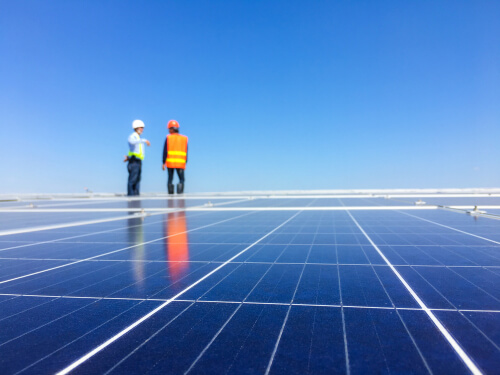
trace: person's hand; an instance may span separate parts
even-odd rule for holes
[[[165,171],[165,164],[162,164],[162,170]]]
[[[147,146],[150,146],[150,143],[147,139],[146,142]]]
[[[125,154],[123,162],[127,162],[129,159],[130,158],[126,155]]]

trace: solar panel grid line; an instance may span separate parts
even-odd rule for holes
[[[373,264],[369,264],[377,278],[385,293],[392,305],[392,307],[396,312],[399,319],[411,340],[421,359],[429,373],[432,374],[432,371],[426,359],[416,341],[414,337],[408,328],[407,325],[397,309],[396,310],[396,305],[387,290],[379,275],[375,270]],[[364,249],[362,248],[364,253],[368,260],[368,257]]]
[[[84,309],[89,306],[88,305],[84,305],[74,310],[72,310],[64,314],[60,315],[56,318],[38,326],[23,333],[17,336],[0,343],[0,347],[1,347],[11,342],[42,328],[51,324],[56,321],[60,320],[80,310]],[[89,305],[98,302],[97,300],[89,303]]]
[[[116,319],[136,307],[136,305],[132,305],[127,309],[123,310],[116,315],[88,331],[84,334],[68,342],[62,346],[34,362],[25,367],[16,373],[17,374],[25,371],[46,359],[58,352],[61,351],[72,344],[80,340],[89,335],[93,332],[104,326],[110,322]],[[80,308],[83,309],[88,307],[87,305]],[[74,311],[70,313],[71,315]],[[51,322],[46,324],[51,324]],[[138,302],[141,303],[143,302]]]
[[[289,237],[289,240],[287,244],[282,244],[285,245],[281,251],[273,262],[256,262],[248,261],[249,258],[245,259],[242,263],[249,264],[268,264],[272,265],[277,264],[278,259],[283,255],[289,246],[293,246],[292,244],[293,240],[297,237],[298,233],[298,232]],[[289,263],[292,264],[303,264],[301,263]],[[303,223],[302,228],[306,225],[304,224]]]
[[[492,346],[496,348],[497,351],[500,351],[500,345],[499,345],[494,341],[479,327],[461,311],[459,311],[460,315],[470,324],[483,336],[483,338],[487,340]]]
[[[481,236],[477,235],[455,228],[439,223],[417,216],[404,212],[400,212],[402,213],[409,216],[416,218],[423,221],[427,222],[449,229],[478,238],[484,240],[500,245],[500,242]]]
[[[193,302],[176,315],[164,325],[150,336],[138,346],[128,354],[120,360],[112,367],[107,371],[106,371],[104,375],[109,374],[115,370],[117,368],[124,362],[133,355],[161,332],[172,323],[176,320],[186,311],[194,305],[195,301],[191,301]]]
[[[237,262],[231,261],[230,264],[239,264],[239,266],[235,268],[226,275],[212,286],[209,288],[195,300],[198,301],[202,301],[201,297],[202,298],[216,288],[222,283],[229,278],[239,270],[242,265],[246,264],[246,261],[242,262]],[[266,265],[270,265],[257,282],[254,287],[251,291],[253,291],[257,285],[267,274],[271,268],[272,263],[266,263]],[[284,252],[286,248],[282,251]]]
[[[348,212],[349,215],[359,228],[390,267],[413,297],[422,308],[456,352],[472,373],[476,375],[483,374],[454,338],[433,313],[424,303],[411,287],[384,255],[377,246],[366,233],[349,211]]]
[[[90,262],[133,262],[156,263],[195,263],[193,264],[200,263],[207,263],[207,261],[192,260],[188,261],[174,261],[152,260],[142,261],[127,259],[120,260],[112,259],[92,259],[87,261]],[[0,257],[0,260],[29,260],[46,261],[50,260],[71,261],[77,260],[80,258],[28,258],[24,257],[20,258],[16,258]],[[223,263],[223,261],[212,261],[209,263]],[[266,262],[251,262],[249,263],[266,264]],[[234,263],[244,263],[242,262],[231,262]],[[474,267],[479,267],[478,265]]]
[[[73,279],[83,276],[90,275],[94,272],[105,270],[112,265],[110,264],[105,267],[101,268],[96,271],[92,270],[88,272],[83,271],[83,272],[79,269],[72,271],[76,276],[70,277],[63,281],[60,281],[57,277],[61,276],[56,273],[61,271],[57,271],[53,278],[57,279],[51,284],[47,285],[42,283],[40,288],[39,281],[45,281],[39,278],[29,279],[24,279],[14,285],[14,288],[30,283],[36,285],[36,289],[32,289],[27,293],[20,293],[23,294],[36,294],[33,292],[36,292],[45,288],[49,288],[56,285],[65,285],[64,281],[69,282]],[[5,286],[1,288],[3,291],[6,287]],[[83,265],[82,263],[77,266]],[[36,293],[39,295],[42,293]]]
[[[412,266],[417,266],[440,267],[444,265],[440,260],[424,249],[431,247],[434,248],[434,245],[419,245],[418,250],[426,254],[430,258],[434,260],[440,264],[412,264]],[[456,255],[460,258],[467,259],[471,262],[475,263],[475,265],[453,265],[453,267],[481,267],[483,266],[467,258],[463,255],[458,253],[455,251],[456,245],[451,245],[447,246],[439,245],[440,248],[444,248]],[[496,257],[482,250],[480,246],[474,246],[477,251],[489,256],[500,259],[500,257]],[[406,245],[384,245],[383,246],[391,249],[391,251],[393,247],[409,247]],[[401,258],[406,264],[396,264],[394,265],[403,266],[408,265],[408,262]],[[499,266],[491,265],[491,267],[497,267]]]
[[[299,286],[301,282],[305,267],[305,263],[302,268],[300,276],[295,289],[284,320],[282,325],[272,353],[271,352],[271,357],[268,363],[265,374],[269,374],[281,339],[284,330],[287,323],[291,308],[297,292]],[[306,257],[306,263],[311,251],[312,245],[309,248],[308,253]],[[318,227],[316,228],[315,238],[317,233]]]
[[[26,243],[22,245],[0,249],[0,251],[9,250],[17,248],[26,247],[44,244],[49,243],[53,243],[57,242],[65,244],[108,244],[112,243],[125,244],[135,241],[125,240],[117,241],[113,240],[107,241],[67,241],[66,238],[73,238],[73,236],[70,237],[63,238],[47,241],[42,241]],[[142,223],[138,225],[134,225],[123,227],[116,228],[111,230],[92,232],[87,233],[82,235],[74,236],[75,237],[91,237],[99,234],[108,233],[115,231],[122,231],[125,229],[129,230],[133,228],[146,226],[164,222],[163,218],[162,220],[143,225]],[[193,244],[208,245],[213,245],[213,242],[201,242],[193,240],[189,242]],[[246,234],[235,231],[225,232],[227,231],[218,231],[217,234]],[[206,214],[204,212],[203,214],[190,216],[190,218],[199,217]],[[225,242],[225,244],[239,244],[242,242]],[[150,231],[147,233],[152,234],[161,233],[155,231]],[[0,241],[1,242],[13,242],[15,241]],[[246,213],[240,216],[250,215]]]
[[[26,312],[36,308],[40,306],[51,302],[55,299],[60,298],[58,297],[46,297],[44,296],[45,299],[49,299],[47,301],[43,302],[39,305],[35,305],[26,309],[13,314],[4,316],[5,317],[0,318],[0,321],[6,320],[11,318],[12,317]]]
[[[237,267],[232,270],[220,280],[213,285],[213,286],[206,290],[206,292],[205,292],[197,298],[196,297],[196,302],[199,302],[203,296],[204,296],[209,293],[215,288],[217,287],[227,279],[233,275],[238,269],[238,267]],[[232,264],[232,262],[230,262],[226,264]],[[220,263],[223,264],[225,264],[225,262]]]
[[[287,310],[283,323],[280,329],[276,343],[271,354],[271,357],[266,368],[265,375],[269,374],[275,358],[278,348],[280,342],[291,310],[291,305],[289,305]],[[347,370],[347,374],[349,374],[349,370]]]
[[[163,273],[164,270],[158,270],[160,271],[154,273],[143,279],[124,286],[121,289],[113,290],[112,295],[116,294],[133,286],[138,283],[153,277],[157,275],[158,274]],[[190,272],[191,273],[187,273],[182,277],[180,277],[177,281],[178,283],[188,279],[188,278],[196,273],[200,269],[195,269]],[[153,297],[158,294],[159,294],[163,291],[168,288],[168,286],[163,289],[161,289],[157,291],[151,296],[149,297]],[[156,298],[147,298],[148,300],[152,300]],[[207,262],[205,262],[205,266],[206,265],[210,264]],[[102,281],[98,282],[102,284]],[[115,277],[117,276],[112,276]]]
[[[337,206],[323,206],[307,207],[303,206],[261,207],[220,207],[215,208],[211,207],[187,208],[186,211],[208,211],[212,212],[227,211],[348,211],[346,210],[355,211],[379,211],[388,210],[392,211],[396,209],[403,210],[436,210],[440,208],[437,206],[432,206],[427,206],[343,206],[345,207]]]
[[[280,254],[276,258],[274,262],[269,262],[270,266],[262,275],[243,299],[240,304],[223,325],[200,353],[195,359],[185,373],[189,373],[195,366],[223,330],[231,320],[243,304],[246,303],[248,298],[270,271],[273,265],[276,265],[278,260],[285,251],[287,247],[284,247]],[[203,296],[207,294],[216,287],[232,273],[237,271],[239,268],[235,268],[233,271],[209,289],[196,300],[200,301]],[[275,349],[272,354],[268,366],[268,370],[272,363],[274,357]],[[288,246],[297,235],[297,232],[295,235],[291,236],[289,242]],[[289,308],[283,324],[282,330],[286,322],[287,318],[290,308]],[[275,348],[276,349],[279,342],[279,336]],[[296,288],[297,289],[300,282],[300,278]],[[288,306],[289,304],[283,303],[282,305]],[[246,259],[243,264],[247,263]],[[267,304],[272,304],[270,303],[264,303]],[[305,225],[304,223],[302,227]],[[292,300],[293,303],[293,297]]]
[[[89,288],[95,285],[103,284],[106,280],[111,280],[121,275],[119,274],[115,274],[110,277],[106,279],[101,279],[97,282],[92,284],[87,284],[83,287],[79,289],[73,289],[70,293],[75,293],[81,290]],[[123,298],[118,298],[110,297],[107,296],[93,297],[99,299],[105,299],[128,300],[153,300],[166,301],[166,299],[158,299],[149,297],[145,299]],[[109,295],[115,294],[136,284],[141,281],[137,281],[130,284],[123,286],[121,289],[115,290]],[[70,282],[71,278],[67,279],[60,283],[55,283],[51,285],[44,285],[42,289],[43,290],[62,283],[64,284]],[[186,279],[197,271],[199,271],[196,269],[177,280],[177,282],[181,282],[182,280]],[[148,278],[152,277],[163,271],[159,271],[147,277]],[[75,276],[74,279],[80,278],[83,274],[79,273],[78,276]],[[67,296],[73,298],[78,298],[78,296]],[[163,291],[160,289],[155,295]],[[33,292],[37,290],[32,290]],[[93,272],[89,272],[89,274]]]
[[[108,271],[112,267],[117,265],[117,263],[113,264],[110,264],[103,268],[98,270],[91,270],[88,272],[80,273],[75,273],[75,276],[71,277],[65,279],[60,281],[56,281],[55,283],[48,285],[45,284],[38,289],[31,290],[31,293],[59,285],[67,283],[75,279],[79,278],[83,276],[87,276],[92,274],[103,270]],[[115,277],[125,274],[128,271],[123,271],[123,272],[116,274],[104,279],[97,281],[79,289],[73,290],[73,293],[90,286],[94,285],[98,283],[105,282]]]
[[[483,314],[459,313],[459,319],[453,320],[449,319],[451,315],[458,315],[454,313],[436,312],[441,315],[441,317],[448,324],[455,334],[458,339],[462,341],[467,341],[467,337],[471,337],[475,341],[481,342],[481,347],[478,354],[478,348],[469,347],[477,357],[489,358],[489,361],[482,362],[485,372],[494,374],[498,372],[498,366],[488,364],[488,362],[495,363],[499,355],[499,345],[494,340],[498,341],[495,331],[491,331],[491,327],[483,324],[480,328],[482,318],[478,319],[478,315],[487,315],[494,322],[498,322],[498,316],[497,318],[490,316],[493,314]],[[456,330],[458,324],[463,330]]]
[[[458,252],[454,251],[454,247],[450,247],[449,251],[453,253],[459,258],[467,259],[468,260],[474,263],[475,263],[476,266],[481,266],[475,262],[474,262],[462,255],[457,253]],[[429,256],[437,261],[442,264],[442,262],[441,262],[430,254],[428,254]]]
[[[192,370],[203,356],[213,343],[219,336],[220,334],[226,327],[243,305],[243,303],[239,303],[237,307],[223,324],[221,327],[212,338],[195,359],[184,373],[187,374]]]
[[[265,374],[268,375],[272,367],[281,339],[291,311],[291,307],[295,299],[296,294],[302,279],[307,262],[311,253],[312,245],[309,248],[308,253],[306,257],[306,261],[303,265],[301,272],[294,291],[292,297],[291,301],[289,305],[282,325],[279,333],[269,361],[266,369]],[[348,363],[348,352],[346,352],[346,373],[350,375],[350,369]],[[316,227],[316,232],[314,236],[313,243],[316,236],[318,232],[319,224]]]
[[[3,271],[1,276],[5,278],[12,277],[16,277],[19,273],[23,274],[30,271],[35,271],[42,269],[40,268],[45,268],[62,264],[58,261],[53,261],[47,260],[43,266],[39,265],[40,262],[32,261],[24,262],[24,264],[19,264],[15,261],[11,261],[10,267],[3,267]],[[31,266],[29,271],[25,270],[26,266]],[[22,270],[20,271],[18,273],[18,270]]]
[[[115,228],[113,229],[96,232],[88,233],[74,236],[66,237],[59,239],[43,241],[33,242],[16,246],[0,249],[0,252],[17,248],[32,246],[40,245],[41,244],[52,243],[60,241],[64,241],[67,239],[72,239],[81,237],[90,236],[97,234],[107,233],[115,231],[122,230],[122,228]],[[131,226],[131,228],[132,228],[140,226],[142,224],[137,224],[139,225]],[[83,243],[81,242],[64,242],[67,243]],[[157,223],[161,222],[163,221],[159,221]],[[97,242],[92,242],[95,243],[99,243]]]
[[[2,284],[21,279],[32,276],[41,274],[47,272],[73,265],[81,263],[87,260],[88,259],[82,259],[84,260],[79,260],[58,266],[52,267],[44,270],[31,273],[16,277],[6,280],[0,281],[0,284]],[[121,250],[117,250],[115,251],[109,253],[113,253]],[[106,254],[102,254],[101,256],[105,255]]]
[[[125,297],[91,296],[83,296],[61,295],[50,295],[30,294],[22,293],[24,294],[10,293],[0,293],[0,296],[24,297],[45,298],[56,298],[75,299],[110,300],[114,300],[137,301],[159,301],[164,302],[169,299],[149,298],[143,298]]]
[[[173,301],[174,301],[183,294],[219,270],[231,261],[252,247],[263,239],[267,237],[283,226],[298,215],[299,211],[264,236],[259,239],[251,245],[244,249],[233,257],[192,284],[158,307],[115,335],[99,346],[74,362],[62,370],[57,373],[57,375],[63,375],[68,373],[99,352],[140,324],[144,321],[148,319]]]
[[[496,297],[483,288],[465,277],[459,273],[455,271],[451,268],[447,267],[447,269],[448,269],[459,277],[471,284],[475,287],[480,290],[484,293],[488,295],[497,301],[500,302],[500,299]]]
[[[108,208],[70,209],[35,209],[31,210],[21,209],[3,209],[0,213],[28,213],[32,214],[55,213],[100,213],[107,212],[111,213],[124,212],[130,212],[134,211],[138,214],[143,212],[150,215],[156,215],[166,213],[182,211],[191,212],[214,212],[237,211],[297,211],[301,210],[306,211],[344,211],[349,210],[353,211],[358,210],[362,211],[371,210],[377,211],[380,210],[416,210],[420,211],[425,210],[436,210],[442,208],[434,205],[420,206],[371,206],[316,206],[312,207],[302,206],[278,206],[254,207],[256,206],[246,207],[241,206],[235,207],[187,207],[183,209],[152,208],[136,209],[120,208],[112,209]],[[129,216],[109,219],[105,219],[76,223],[76,225],[82,225],[128,219]],[[53,229],[51,226],[36,228],[28,228],[32,231],[54,229],[67,227],[75,225],[59,226],[53,225]],[[0,235],[5,235],[19,233],[25,233],[13,231],[0,232]],[[494,208],[500,208],[499,206]]]
[[[455,304],[448,298],[434,285],[425,277],[419,272],[417,270],[416,272],[428,285],[431,289],[432,289],[438,294],[450,305],[457,311],[459,310],[459,307]],[[494,299],[498,301],[497,297],[496,299],[495,297]]]
[[[461,308],[455,309],[451,309],[437,308],[433,308],[430,310],[437,311],[446,311],[453,312],[451,311],[469,312],[474,312],[483,313],[481,312],[490,313],[500,313],[500,310],[484,309],[459,309]]]
[[[240,263],[240,265],[232,270],[230,272],[217,282],[200,295],[196,300],[197,302],[202,301],[203,301],[202,298],[216,288],[222,283],[223,283],[229,278],[235,274],[244,263]],[[262,279],[267,273],[269,271],[270,267],[268,267],[266,271],[261,277],[260,279]],[[227,264],[234,264],[234,262],[230,262]]]
[[[437,263],[436,264],[421,262],[409,259],[408,261],[402,260],[407,264],[400,264],[401,262],[392,261],[393,265],[401,266],[401,267],[410,265],[416,267],[442,268],[443,267],[466,268],[481,268],[490,264],[483,261],[482,263],[478,263],[475,259],[468,254],[464,254],[464,250],[468,250],[471,248],[466,248],[461,252],[453,247],[445,248],[436,246],[436,247],[419,249],[421,253],[426,255],[430,259]],[[436,249],[438,249],[443,253],[446,251],[449,255],[453,255],[455,260],[462,260],[463,264],[455,263],[457,264],[444,264],[442,260],[435,256],[432,255],[436,253]],[[483,254],[484,257],[490,258],[490,260],[494,260],[495,258],[487,252],[474,248],[474,254]],[[497,263],[500,261],[496,258]]]
[[[324,304],[317,303],[313,304],[307,303],[290,303],[270,302],[248,301],[237,301],[225,300],[223,301],[213,300],[177,299],[174,301],[177,302],[219,304],[245,304],[262,305],[285,306],[321,307],[335,308],[358,309],[391,310],[414,311],[424,311],[419,307],[395,307],[356,305]],[[166,302],[170,300],[169,298],[153,298],[113,297],[91,296],[48,295],[23,294],[7,293],[0,293],[0,296],[10,296],[14,298],[18,297],[48,299],[52,300],[57,299],[83,299],[96,300],[137,301],[142,302],[147,301]],[[484,309],[439,308],[428,308],[432,311],[455,312],[491,313],[499,314],[500,310]],[[23,310],[18,313],[22,313],[29,310]],[[7,316],[1,319],[2,320],[11,317]],[[8,301],[7,300],[0,303]]]
[[[498,244],[498,242],[488,238],[481,236],[480,236],[448,226],[437,223],[415,216],[415,217],[428,222],[439,225],[441,227],[454,230],[455,231],[463,234],[470,235],[470,236]],[[476,245],[475,244],[475,249],[476,249],[480,252],[490,257],[497,258],[495,259],[500,259],[500,255],[488,253],[484,250],[489,248],[489,246],[485,245],[484,246]],[[456,253],[458,257],[467,258],[462,254],[458,254],[456,251],[456,246],[450,247],[450,251]],[[407,215],[412,216],[414,215],[411,215],[407,214]],[[442,246],[444,245],[439,245]]]
[[[73,289],[70,293],[76,293],[85,289],[93,287],[94,285],[105,284],[107,281],[112,280],[128,273],[128,270],[124,270],[123,272],[112,274],[109,278],[100,279],[94,283],[87,284],[78,289]],[[59,283],[55,283],[51,285],[45,285],[41,288],[39,290],[41,290],[56,286],[60,284],[64,284],[69,282],[73,279],[81,278],[81,276],[85,276],[86,274],[82,274],[81,273],[73,278],[68,278],[63,281]],[[113,294],[117,293],[122,290],[127,288],[140,282],[141,281],[137,281],[130,284],[124,286],[120,289],[116,290]],[[152,275],[147,277],[152,277],[162,272],[162,270],[150,274]],[[87,273],[87,274],[91,274],[95,272],[91,272]],[[107,295],[103,297],[108,297]],[[190,275],[186,275],[186,277],[188,276]],[[33,291],[36,292],[37,290]]]
[[[335,246],[335,252],[337,267],[337,272],[338,286],[340,303],[340,307],[342,326],[343,337],[344,345],[344,349],[346,365],[346,369],[347,375],[350,375],[350,364],[348,346],[348,342],[346,326],[343,297],[342,290],[341,282],[340,269],[338,265],[339,264],[338,251],[337,246]],[[334,233],[334,240],[336,244],[338,243],[337,238],[337,233]]]
[[[362,309],[385,310],[417,311],[423,311],[422,307],[395,307],[356,305],[323,304],[293,303],[268,302],[250,301],[236,301],[224,300],[225,301],[210,300],[176,299],[175,302],[194,302],[198,303],[239,304],[269,305],[280,306],[292,306],[315,307],[342,308],[349,309]],[[480,309],[461,309],[431,308],[428,309],[432,311],[455,312],[463,312],[486,313],[500,313],[500,310]],[[144,300],[165,301],[168,301],[164,299],[146,299]],[[100,297],[94,297],[97,299]]]
[[[373,321],[371,319],[371,323],[374,328],[375,328],[375,332],[376,338],[378,342],[379,347],[383,347],[382,343],[380,339],[379,333]],[[390,373],[390,371],[385,353],[382,350],[382,354],[384,361],[384,363],[386,367],[386,371]],[[382,288],[386,294],[386,296],[389,296],[384,286],[380,280],[380,279],[377,274],[377,276],[376,276]],[[365,302],[367,302],[366,300],[366,296],[363,289],[362,290]],[[348,354],[348,345],[346,340],[346,351]],[[369,260],[367,256],[363,249],[363,253],[369,262]],[[422,356],[420,351],[418,347],[417,348],[418,353]],[[347,331],[345,331],[345,336],[347,340]],[[427,363],[424,359],[424,362],[427,368]],[[339,274],[339,286],[340,284],[340,273]],[[341,267],[337,267],[339,272],[340,272],[340,268]],[[394,307],[394,305],[389,297],[389,299]],[[415,345],[415,343],[412,337],[412,341]],[[343,201],[341,203],[344,205]],[[343,307],[341,310],[343,311]],[[349,213],[349,211],[346,212]],[[338,255],[338,250],[337,253]]]
[[[349,375],[351,371],[350,368],[350,362],[348,346],[348,342],[346,324],[345,318],[343,297],[341,284],[341,280],[339,264],[338,251],[337,245],[335,245],[335,254],[337,266],[337,274],[339,295],[341,316],[342,328],[344,347],[344,351],[346,371],[347,375]],[[336,231],[334,231],[334,243],[338,245],[337,235]],[[338,198],[339,204],[343,205],[342,201]],[[334,222],[331,223],[334,224]]]
[[[199,260],[183,261],[172,261],[152,260],[142,261],[134,260],[100,259],[92,259],[87,262],[123,262],[136,263],[140,262],[149,263],[163,263],[167,264],[172,263],[191,263],[195,264],[200,263],[211,263],[216,264],[223,263],[223,261],[203,261]],[[468,269],[466,268],[476,269],[480,268],[495,269],[499,269],[500,266],[467,265],[455,265],[449,266],[445,265],[425,264],[402,264],[392,263],[396,267],[414,267],[437,268],[461,268]],[[4,258],[0,257],[0,260],[23,260],[46,261],[51,261],[55,260],[62,261],[69,261],[78,260],[78,258]],[[322,266],[320,265],[331,266],[339,265],[342,266],[352,266],[367,267],[371,264],[361,263],[323,263],[307,262],[307,265],[313,265]],[[273,264],[273,262],[255,261],[234,261],[230,264],[257,264],[266,265]],[[279,262],[276,264],[285,265],[301,265],[304,263],[288,262]],[[388,267],[387,265],[377,264],[372,264],[373,267]]]
[[[47,272],[83,262],[107,255],[113,254],[122,251],[130,249],[135,247],[140,246],[158,241],[169,237],[171,236],[166,236],[161,238],[148,241],[130,246],[91,257],[84,259],[79,260],[58,266],[54,267],[44,270],[21,276],[17,277],[7,280],[0,281],[0,284],[2,284],[23,278]],[[224,220],[186,231],[177,233],[175,235],[186,233],[212,226],[225,222],[236,219],[243,216],[249,215],[247,212],[246,214],[240,215],[233,218],[228,219]]]

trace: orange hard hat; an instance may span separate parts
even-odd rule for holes
[[[177,121],[175,120],[170,120],[168,123],[167,127],[168,129],[173,128],[179,128],[179,125]]]

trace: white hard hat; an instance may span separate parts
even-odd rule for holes
[[[144,128],[145,126],[143,121],[139,120],[134,120],[132,124],[133,129],[140,128]]]

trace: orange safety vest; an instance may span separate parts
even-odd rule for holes
[[[187,158],[187,151],[188,137],[178,134],[168,134],[167,137],[167,152],[166,164],[167,168],[176,168],[185,169],[186,162]]]

